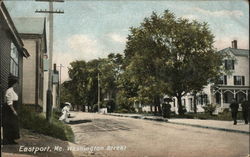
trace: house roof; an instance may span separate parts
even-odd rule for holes
[[[222,53],[226,53],[230,52],[236,56],[244,56],[248,57],[249,55],[249,50],[245,49],[237,49],[228,47],[228,48],[223,49],[218,52]]]
[[[25,35],[29,35],[27,36],[34,35],[39,35],[43,36],[44,40],[45,53],[47,53],[47,48],[46,25],[46,18],[42,17],[20,17],[18,18],[14,18],[13,20],[17,28],[17,30],[20,34]]]
[[[14,23],[16,26],[19,33],[24,34],[38,34],[40,35],[44,33],[44,27],[45,19],[40,17],[21,17],[19,18],[15,18],[13,19]]]
[[[24,57],[26,57],[26,58],[30,56],[30,55],[27,50],[23,47],[24,45],[22,41],[14,24],[12,19],[9,14],[7,9],[3,2],[4,1],[0,1],[1,2],[0,5],[0,15],[1,13],[4,19],[4,23],[7,25],[7,28],[10,32],[13,37],[15,45],[17,46],[18,50],[22,52]]]

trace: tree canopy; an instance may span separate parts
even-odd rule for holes
[[[128,39],[125,51],[125,63],[126,67],[125,71],[130,71],[131,77],[139,86],[139,91],[142,97],[158,97],[162,94],[166,94],[172,97],[176,97],[178,101],[179,114],[183,113],[181,101],[182,96],[194,90],[200,90],[212,80],[220,75],[221,56],[218,54],[213,46],[214,41],[214,37],[210,30],[207,23],[201,23],[197,21],[191,21],[181,18],[177,18],[170,11],[166,10],[163,15],[157,15],[154,11],[150,17],[144,19],[144,20],[139,27],[132,27]]]

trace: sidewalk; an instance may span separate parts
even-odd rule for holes
[[[234,126],[232,121],[228,121],[210,120],[190,119],[176,118],[165,120],[160,116],[146,116],[138,114],[125,114],[115,113],[111,113],[107,115],[109,115],[113,116],[126,117],[132,118],[149,120],[165,122],[178,125],[182,125],[210,129],[223,131],[239,133],[248,134],[250,134],[250,125],[246,125],[243,121],[238,121],[238,124]]]
[[[68,150],[69,148],[76,149],[74,148],[86,147],[82,145],[81,146],[71,142],[65,141],[48,136],[35,133],[31,132],[30,131],[25,129],[21,129],[20,133],[21,137],[18,141],[17,139],[18,144],[16,145],[2,145],[2,150],[1,155],[4,157],[84,157],[96,155],[98,155],[91,152],[83,151],[74,151]],[[41,149],[37,151],[34,150],[37,149]]]

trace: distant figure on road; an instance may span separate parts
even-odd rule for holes
[[[234,99],[233,97],[232,102],[230,105],[232,116],[233,121],[234,119],[234,125],[238,124],[237,123],[237,111],[238,113],[239,104],[237,103],[235,97]]]
[[[169,103],[169,98],[164,98],[164,102],[162,104],[162,112],[163,118],[170,118],[170,110],[171,112],[170,108],[171,110],[171,105]]]
[[[241,103],[242,110],[243,116],[243,118],[245,122],[245,124],[249,124],[248,123],[250,119],[250,106],[249,101],[247,101],[244,97]]]
[[[71,104],[67,102],[66,101],[65,105],[62,110],[62,116],[58,119],[61,121],[66,122],[64,123],[69,123],[69,119],[68,119],[70,115],[69,111],[70,111]]]

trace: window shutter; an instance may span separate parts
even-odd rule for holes
[[[227,85],[227,75],[224,75],[224,85]]]
[[[234,60],[232,60],[232,70],[234,70]]]
[[[228,64],[226,59],[225,61],[225,68],[227,71],[228,68]]]
[[[234,85],[236,85],[236,76],[234,76]]]
[[[245,85],[245,79],[243,75],[242,78],[242,85]]]

